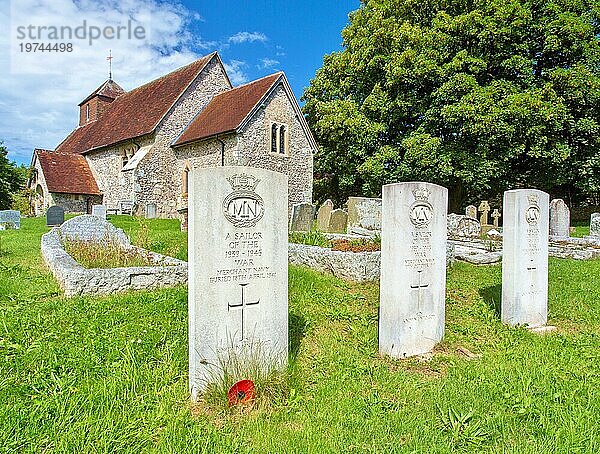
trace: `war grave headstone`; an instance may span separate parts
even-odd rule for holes
[[[566,203],[561,199],[555,199],[550,202],[549,209],[549,235],[560,238],[566,238],[570,236],[570,211]]]
[[[443,338],[445,317],[446,250],[447,209],[448,193],[446,188],[433,184],[421,182],[389,184],[383,187],[381,248],[380,305],[379,320],[379,352],[399,359],[428,352]]]
[[[334,206],[333,202],[328,198],[320,207],[317,213],[317,229],[321,231],[327,231],[331,214]]]
[[[326,231],[330,233],[346,233],[348,215],[343,209],[337,209],[332,211],[330,215],[328,227],[327,227]]]
[[[189,382],[192,398],[196,400],[200,392],[223,372],[223,366],[234,360],[243,362],[260,361],[260,366],[283,367],[287,362],[288,340],[288,212],[287,177],[283,174],[263,169],[244,167],[222,167],[192,170],[189,175],[189,296]]]
[[[106,206],[102,205],[93,205],[92,208],[92,215],[100,218],[104,220],[106,220],[107,210],[106,211]]]
[[[148,219],[155,219],[157,216],[157,207],[155,203],[147,203],[145,207],[145,218]]]
[[[348,214],[347,229],[348,233],[355,233],[360,234],[372,232],[376,232],[381,230],[381,212],[382,200],[378,198],[349,197],[347,203]]]
[[[46,215],[46,226],[59,226],[63,224],[65,216],[64,209],[60,206],[53,206],[48,208]]]
[[[493,219],[493,223],[494,229],[498,229],[499,227],[499,220],[501,216],[501,215],[498,209],[496,208],[491,215],[491,216]]]
[[[290,226],[290,231],[310,231],[312,227],[315,215],[316,210],[315,206],[309,203],[301,203],[293,206],[292,211]]]
[[[14,210],[0,210],[0,225],[4,231],[7,228],[20,229],[21,216],[20,211]]]
[[[545,326],[547,319],[548,267],[549,195],[542,191],[531,189],[505,191],[503,200],[504,214],[502,277],[502,301],[501,316],[503,323],[511,325],[525,324],[532,328]]]
[[[477,207],[473,205],[470,205],[466,207],[465,214],[467,216],[474,219],[477,219]]]

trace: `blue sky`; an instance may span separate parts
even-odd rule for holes
[[[128,90],[179,67],[215,50],[219,52],[235,85],[281,70],[285,72],[298,99],[321,64],[325,54],[341,49],[341,31],[348,22],[348,14],[360,6],[360,0],[302,1],[255,1],[205,0],[201,1],[121,0],[0,0],[0,26],[11,33],[0,35],[0,66],[11,69],[0,77],[0,140],[9,148],[9,158],[19,163],[29,164],[33,147],[53,148],[78,124],[77,104],[106,79],[108,50],[112,48],[114,79]],[[52,40],[47,36],[21,39],[18,30],[30,25],[76,28],[85,21],[87,26],[95,26],[101,29],[129,22],[143,26],[146,33],[143,40],[99,38],[92,43],[80,40]],[[73,52],[22,52],[21,45],[42,40],[52,44],[73,42]]]

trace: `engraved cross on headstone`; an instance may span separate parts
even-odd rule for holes
[[[531,265],[527,267],[527,271],[529,272],[530,282],[530,292],[532,295],[536,293],[535,288],[536,287],[535,282],[535,272],[537,269],[537,267],[533,265],[533,262]]]
[[[478,211],[482,213],[480,220],[481,225],[488,225],[488,214],[491,208],[488,202],[489,201],[483,200],[480,204],[478,208]]]
[[[493,223],[494,227],[498,228],[499,226],[499,219],[501,216],[501,215],[498,209],[496,208],[491,215],[491,216],[493,219]]]
[[[429,284],[423,284],[422,281],[422,274],[423,270],[419,270],[417,271],[418,275],[418,283],[410,286],[411,289],[419,291],[418,292],[418,311],[422,313],[423,305],[423,300],[422,302],[423,294],[423,290],[428,287],[429,287]]]
[[[233,304],[228,303],[228,311],[232,309],[240,308],[241,312],[241,340],[242,342],[245,338],[244,309],[249,306],[258,305],[260,300],[255,301],[253,302],[249,302],[245,301],[244,293],[244,289],[249,283],[245,283],[240,285],[241,289],[241,302]]]

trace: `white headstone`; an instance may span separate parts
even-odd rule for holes
[[[151,202],[152,203],[147,203],[145,207],[145,217],[148,219],[155,219],[157,216],[157,208],[156,204]]]
[[[502,309],[501,317],[503,322],[512,325],[523,324],[533,328],[545,325],[547,320],[548,271],[549,194],[542,191],[531,189],[509,190],[504,193],[503,206],[504,213],[502,275]]]
[[[419,182],[408,182],[383,186],[379,331],[379,352],[397,358],[402,358],[429,352],[443,338],[445,317],[446,245],[447,206],[448,192],[446,188],[434,184]]]
[[[189,175],[189,302],[189,347],[190,389],[193,400],[212,381],[222,374],[222,364],[235,358],[249,362],[260,360],[262,365],[280,367],[287,362],[288,340],[288,202],[287,177],[283,174],[262,169],[246,167],[222,167],[192,170]]]
[[[104,220],[106,220],[106,207],[103,205],[93,205],[92,208],[92,215],[100,218]]]
[[[381,212],[382,200],[378,198],[349,197],[347,202],[348,214],[348,222],[347,226],[349,234],[355,228],[360,229],[377,231],[381,230]]]
[[[549,209],[549,234],[552,236],[565,238],[570,236],[569,227],[570,229],[570,211],[565,202],[561,199],[555,199],[550,202]]]

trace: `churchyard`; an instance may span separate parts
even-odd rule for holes
[[[500,263],[479,266],[451,258],[445,233],[444,188],[419,184],[407,192],[390,186],[388,202],[373,202],[360,223],[355,216],[364,200],[348,203],[348,213],[327,203],[324,210],[308,209],[319,220],[328,209],[326,233],[308,231],[301,237],[335,242],[343,223],[353,224],[357,232],[381,224],[412,240],[398,244],[387,237],[359,241],[380,242],[380,251],[336,253],[361,255],[393,252],[381,260],[381,290],[379,281],[353,282],[293,264],[287,268],[279,253],[287,239],[287,219],[264,212],[264,231],[235,216],[237,210],[228,211],[231,223],[242,222],[248,237],[230,239],[226,221],[216,222],[204,206],[199,207],[202,223],[190,226],[191,250],[178,221],[109,216],[110,223],[123,230],[135,246],[186,261],[209,250],[211,259],[191,272],[191,303],[227,302],[225,310],[216,307],[206,329],[213,329],[232,313],[240,316],[228,331],[238,336],[221,354],[229,355],[259,339],[266,345],[286,345],[263,356],[275,365],[270,374],[255,374],[256,400],[250,405],[228,406],[226,390],[239,376],[231,376],[201,394],[207,382],[200,379],[207,364],[188,355],[188,288],[182,284],[172,288],[66,297],[43,261],[39,245],[49,228],[43,218],[22,218],[21,229],[1,231],[0,254],[1,354],[0,446],[7,452],[427,452],[599,452],[600,418],[598,344],[600,332],[600,260],[547,257],[533,227],[539,216],[529,203],[543,211],[548,201],[523,194],[528,214],[524,247],[504,226],[504,242],[517,241],[512,250],[530,249],[532,256],[524,265],[529,272],[509,291],[543,293],[545,282],[526,280],[547,265],[547,320],[528,320],[525,312],[503,310],[502,285],[507,282]],[[238,178],[219,188],[214,172],[203,184],[229,195],[253,187],[266,206],[278,202],[257,183]],[[232,260],[238,270],[249,259],[263,271],[234,283],[231,296],[218,289],[230,283],[222,263]],[[206,359],[203,349],[213,340],[203,332],[191,333],[192,352]],[[396,337],[398,324],[427,334],[425,341],[417,336],[406,346]],[[515,323],[555,327],[543,336]],[[277,235],[272,251],[256,242],[261,235],[272,236]],[[399,308],[393,305],[397,293],[410,295],[410,306]],[[239,357],[242,371],[256,369],[255,357]],[[590,224],[577,227],[572,236],[587,237]],[[295,219],[306,227],[311,216],[298,211]],[[264,296],[275,287],[282,286],[273,300]],[[430,209],[444,216],[430,224]],[[401,268],[417,274],[398,279]],[[418,259],[410,259],[412,252],[425,251]],[[352,236],[343,244],[358,244]],[[407,202],[401,202],[400,194],[408,194]],[[265,322],[262,334],[255,328]],[[384,210],[377,220],[377,207]]]

